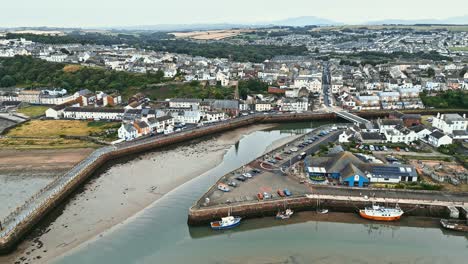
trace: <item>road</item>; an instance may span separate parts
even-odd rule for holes
[[[331,107],[332,104],[331,99],[329,96],[330,91],[331,93],[331,87],[330,89],[331,83],[331,76],[329,64],[328,62],[324,62],[323,66],[322,81],[322,89],[324,101],[324,105],[327,107]]]

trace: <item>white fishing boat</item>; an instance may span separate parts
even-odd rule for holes
[[[282,212],[280,211],[277,213],[276,218],[277,219],[281,220],[288,219],[294,214],[294,211],[290,209],[286,209],[286,210]]]

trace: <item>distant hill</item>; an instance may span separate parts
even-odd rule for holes
[[[327,25],[342,25],[343,23],[338,22],[323,18],[312,16],[301,16],[303,17],[298,17],[290,18],[282,20],[270,22],[269,24],[271,24],[281,26],[290,26],[299,27],[311,25],[316,25],[320,26]]]
[[[372,21],[365,23],[368,25],[374,25],[397,24],[404,25],[425,24],[447,24],[464,25],[468,25],[468,14],[467,16],[453,17],[445,19],[428,19],[412,20],[390,19],[388,20]]]
[[[106,28],[109,29],[140,30],[165,31],[183,31],[206,30],[218,30],[238,28],[255,28],[277,26],[288,26],[299,27],[311,25],[323,26],[326,25],[342,25],[343,23],[338,22],[322,18],[311,16],[303,16],[274,21],[267,21],[251,23],[244,23],[232,24],[228,23],[206,24],[171,24],[149,25],[134,26],[112,27]]]

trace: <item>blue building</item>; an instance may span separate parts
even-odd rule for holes
[[[418,177],[415,169],[412,165],[370,163],[360,159],[351,152],[343,151],[344,152],[330,154],[323,157],[308,157],[305,161],[306,170],[311,181],[323,181],[327,178],[337,180],[344,185],[352,187],[365,187],[372,183],[397,183],[402,181],[409,182],[417,181]]]

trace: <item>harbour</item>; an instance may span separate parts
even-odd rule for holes
[[[297,212],[288,221],[278,221],[271,216],[248,219],[238,227],[227,231],[214,231],[207,225],[187,226],[187,211],[199,197],[223,175],[263,154],[272,142],[277,140],[270,137],[275,130],[294,136],[294,128],[298,129],[298,124],[284,124],[270,131],[256,132],[246,136],[226,153],[222,162],[215,168],[173,190],[123,225],[104,233],[92,241],[57,259],[54,263],[98,262],[105,263],[146,263],[163,262],[183,263],[189,261],[193,263],[341,263],[392,263],[396,261],[413,263],[412,259],[416,258],[423,263],[461,263],[467,256],[468,237],[459,233],[442,230],[436,218],[408,216],[400,221],[382,224],[361,219],[356,213],[345,213],[331,212],[327,214],[318,214],[312,211]],[[434,248],[445,251],[444,256],[439,256]],[[310,124],[302,124],[299,129],[310,128]],[[370,254],[361,254],[364,250]],[[213,254],[214,249],[218,254]]]
[[[219,259],[206,257],[207,253],[202,253],[198,247],[200,236],[217,243],[215,238],[222,239],[236,234],[242,230],[254,228],[253,235],[257,234],[270,236],[285,228],[295,229],[297,219],[305,226],[297,228],[309,228],[309,226],[322,226],[321,222],[315,222],[314,212],[297,212],[288,221],[278,221],[272,216],[248,219],[235,229],[220,233],[212,231],[208,225],[187,227],[187,211],[220,177],[260,156],[286,142],[293,140],[300,134],[310,132],[313,128],[324,124],[313,122],[311,123],[292,123],[282,124],[277,127],[251,133],[245,136],[237,143],[230,147],[220,164],[207,172],[168,192],[145,210],[109,230],[97,235],[88,242],[75,244],[71,238],[61,235],[62,241],[70,241],[75,249],[57,259],[55,263],[74,263],[78,261],[100,261],[104,263],[126,263],[143,258],[170,261],[171,254],[181,249],[177,246],[181,243],[187,245],[186,253],[195,254],[194,263],[216,263]],[[40,250],[46,248],[49,252],[54,244],[46,237],[57,235],[58,226],[53,222],[62,223],[68,225],[67,229],[73,233],[81,225],[86,228],[86,223],[75,223],[70,225],[71,220],[65,221],[64,216],[69,218],[78,212],[77,207],[71,204],[63,212],[49,220],[53,224],[45,224],[41,229],[47,230],[53,229],[31,240],[44,241],[44,245]],[[242,247],[240,256],[231,256],[233,264],[248,259],[256,259],[255,263],[262,263],[266,259],[284,260],[288,253],[281,251],[285,256],[275,256],[276,248],[266,249],[256,256],[249,255],[249,250]],[[358,228],[363,223],[356,213],[340,214],[331,210],[330,214],[320,215],[322,220],[331,221],[336,215],[339,221],[345,216],[355,222],[350,228]],[[106,178],[114,174],[118,175],[122,171],[132,174],[133,161],[127,162],[118,166],[119,170],[113,170]],[[420,218],[407,217],[418,221],[412,221],[411,228],[416,228],[416,232],[422,226],[426,226],[428,220],[419,221]],[[44,260],[51,260],[43,257],[48,255],[37,249],[29,255],[22,253],[26,260],[42,255]],[[438,237],[441,230],[436,220],[431,220],[430,229],[435,231],[434,237]],[[291,254],[303,259],[303,264],[320,256],[299,256],[302,254]],[[96,195],[88,191],[81,200],[91,199]],[[92,188],[100,189],[99,185],[103,184],[101,180],[91,184]],[[292,235],[283,234],[283,239],[287,242],[294,239]],[[99,204],[93,205],[86,201],[90,207],[84,211],[89,212],[93,207],[102,208]],[[148,161],[142,166],[153,166],[146,155],[142,157]],[[248,246],[247,236],[242,236],[243,245]],[[466,244],[466,239],[457,240],[453,243]],[[338,228],[347,228],[347,223],[338,224]],[[406,226],[406,221],[404,217],[402,222],[396,225]],[[176,261],[183,261],[182,256],[172,259]],[[454,255],[456,259],[464,254],[458,251],[458,255]],[[106,252],[98,249],[103,247],[108,248]],[[108,192],[109,198],[116,196]],[[147,247],[136,246],[145,244]]]

